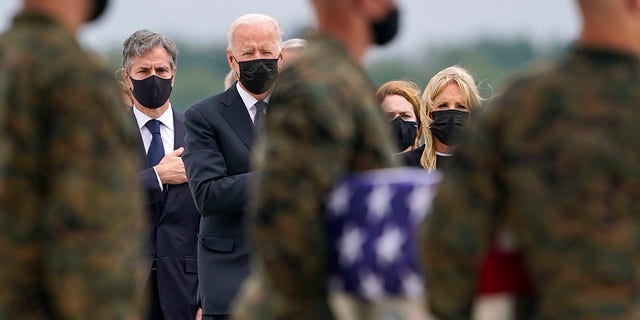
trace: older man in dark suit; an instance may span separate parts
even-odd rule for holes
[[[172,109],[169,99],[175,78],[177,55],[176,45],[171,39],[148,30],[141,30],[134,33],[123,43],[123,65],[122,74],[128,89],[132,90],[134,101],[132,112],[140,132],[140,155],[143,165],[138,175],[147,197],[147,211],[151,229],[149,251],[150,272],[147,285],[150,296],[150,308],[146,318],[152,320],[173,319],[194,320],[197,308],[197,290],[198,286],[196,249],[198,228],[200,217],[191,196],[181,156],[184,149],[184,115]]]
[[[202,301],[203,319],[224,319],[228,316],[230,304],[242,282],[249,272],[249,261],[247,244],[243,227],[244,212],[247,199],[247,184],[251,177],[250,164],[255,133],[259,129],[274,82],[282,63],[282,35],[278,24],[273,18],[259,14],[251,14],[240,17],[232,23],[228,35],[227,57],[230,68],[238,75],[239,81],[224,92],[210,97],[194,105],[185,113],[186,139],[186,150],[184,158],[189,184],[197,206],[202,216],[198,252],[198,262],[200,273],[200,293]]]

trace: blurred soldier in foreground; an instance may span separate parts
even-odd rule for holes
[[[238,318],[263,319],[334,319],[328,303],[328,254],[322,220],[323,199],[340,177],[347,174],[392,166],[394,149],[388,128],[381,110],[375,99],[375,89],[363,71],[360,63],[369,45],[373,43],[384,44],[393,38],[397,30],[398,12],[392,0],[314,0],[319,31],[307,38],[310,42],[302,53],[285,68],[274,91],[265,132],[256,154],[257,183],[253,186],[251,209],[252,243],[256,251],[257,272],[245,286],[244,296],[237,307]]]
[[[81,24],[99,17],[106,6],[106,1],[74,0],[24,0],[22,10],[14,19],[11,29],[0,38],[0,211],[0,319],[139,319],[140,309],[137,301],[143,286],[142,261],[138,261],[145,233],[140,196],[135,178],[133,132],[122,112],[119,90],[111,72],[81,48],[74,37]]]
[[[505,226],[511,230],[522,251],[538,295],[537,319],[640,319],[640,292],[637,287],[640,269],[640,150],[634,147],[640,136],[640,0],[578,0],[584,23],[578,43],[558,66],[523,78],[513,83],[503,96],[474,122],[472,132],[464,138],[450,171],[446,174],[424,229],[423,252],[427,273],[427,290],[432,311],[442,319],[468,319],[475,289],[479,262],[498,226]]]

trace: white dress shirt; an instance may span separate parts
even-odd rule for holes
[[[253,122],[255,122],[255,116],[257,112],[255,105],[256,102],[258,101],[237,82],[236,85],[237,91],[238,89],[239,94],[242,99]],[[268,95],[264,100],[267,104],[269,103],[270,95]]]
[[[170,104],[168,109],[159,117],[155,119],[160,121],[160,130],[165,154],[174,151],[174,121],[172,108]],[[152,139],[152,134],[145,125],[151,118],[140,111],[134,106],[133,110],[141,136],[145,150],[147,153]],[[164,190],[159,176],[155,168],[154,169],[161,190]]]

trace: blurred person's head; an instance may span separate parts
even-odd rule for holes
[[[282,41],[282,31],[276,20],[271,17],[261,14],[248,14],[240,17],[231,24],[227,36],[228,43],[227,50],[227,58],[230,68],[235,72],[241,86],[258,100],[262,100],[270,94],[278,74],[278,70],[282,67],[283,56]]]
[[[73,33],[76,33],[80,26],[87,22],[98,19],[105,11],[109,1],[107,0],[23,0],[22,2],[24,11],[37,12],[44,14],[59,22],[65,27]]]
[[[442,70],[432,77],[425,88],[422,97],[422,107],[420,113],[420,117],[422,124],[422,130],[425,137],[425,150],[421,159],[421,164],[428,169],[435,169],[436,152],[447,154],[453,153],[457,138],[470,119],[470,112],[481,104],[482,100],[473,77],[467,69],[457,66],[452,66]]]
[[[225,91],[231,87],[238,79],[236,73],[235,74],[234,70],[229,70],[229,71],[225,76],[223,82]]]
[[[372,44],[383,45],[391,41],[397,33],[399,25],[399,12],[394,0],[312,0],[315,10],[319,31],[331,35],[342,43],[347,49],[353,60],[360,63],[368,46]]]
[[[394,80],[383,84],[378,89],[376,93],[376,97],[383,111],[391,123],[393,137],[397,144],[399,151],[407,151],[419,146],[422,135],[420,128],[419,114],[420,106],[420,90],[417,85],[413,82],[405,80]]]
[[[122,94],[121,98],[123,105],[123,107],[127,110],[131,108],[134,104],[133,96],[131,92],[127,87],[126,83],[124,81],[120,80],[118,82]]]
[[[134,105],[134,101],[132,93],[127,87],[126,83],[122,77],[122,73],[121,69],[118,69],[114,71],[114,76],[117,82],[121,92],[121,98],[124,110],[128,110]]]
[[[291,61],[293,61],[307,45],[309,43],[305,39],[297,38],[293,38],[285,41],[282,44],[284,51],[283,61],[285,66]]]
[[[582,17],[582,28],[579,41],[580,45],[590,47],[612,49],[619,51],[626,52],[636,55],[640,55],[640,0],[576,0]]]
[[[122,75],[128,88],[133,94],[135,107],[146,114],[161,115],[168,107],[177,69],[178,48],[170,38],[145,29],[134,32],[123,44],[122,59]]]

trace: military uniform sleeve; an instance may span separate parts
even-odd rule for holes
[[[329,118],[341,116],[349,117],[333,99],[320,99],[303,86],[288,86],[282,81],[273,96],[266,122],[266,133],[257,148],[257,166],[258,174],[253,191],[254,196],[251,211],[253,243],[260,261],[264,266],[264,273],[286,303],[279,309],[285,318],[298,319],[331,319],[327,298],[328,271],[327,266],[327,251],[321,215],[323,195],[330,189],[337,172],[344,172],[350,148],[348,138],[349,125]],[[295,83],[299,81],[289,79],[288,83]]]
[[[422,229],[422,258],[426,271],[426,281],[428,301],[432,312],[443,320],[452,319],[469,319],[475,292],[480,258],[487,247],[497,211],[500,205],[500,180],[498,158],[497,154],[499,145],[499,131],[494,124],[496,116],[490,111],[479,117],[458,147],[453,163],[445,175],[434,200],[432,210],[426,219]]]
[[[139,303],[144,279],[142,247],[146,233],[140,191],[137,185],[133,133],[115,99],[119,93],[108,74],[82,69],[73,69],[52,83],[46,99],[51,111],[43,137],[47,142],[42,165],[50,172],[44,189],[41,228],[43,255],[47,260],[43,274],[49,291],[62,293],[54,295],[53,307],[61,313],[61,318],[74,319],[139,319]]]
[[[234,301],[231,314],[231,320],[251,320],[255,319],[266,320],[274,320],[278,319],[278,310],[275,309],[283,302],[278,301],[278,295],[274,294],[274,289],[260,270],[261,266],[257,264],[252,266],[251,274],[244,281],[239,294]]]

